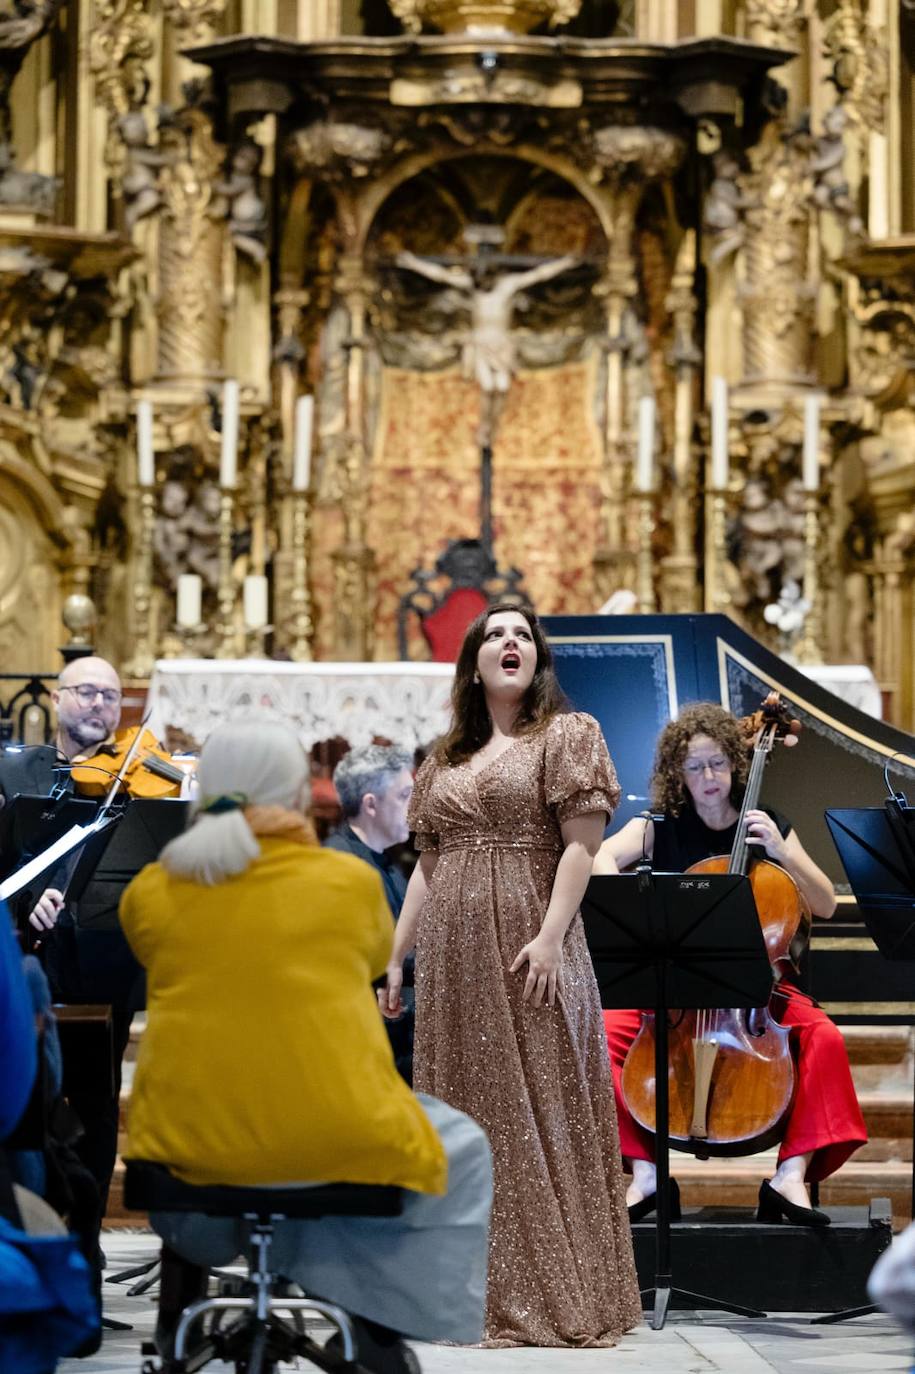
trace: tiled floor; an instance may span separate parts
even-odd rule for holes
[[[836,1326],[812,1327],[808,1317],[781,1317],[758,1322],[718,1314],[672,1313],[663,1331],[655,1332],[644,1326],[626,1336],[615,1350],[567,1350],[523,1349],[492,1351],[417,1345],[424,1374],[608,1374],[765,1374],[881,1374],[891,1371],[906,1374],[913,1368],[914,1339],[901,1331],[889,1318],[875,1314]],[[106,1285],[106,1315],[133,1324],[131,1332],[108,1331],[100,1354],[88,1360],[61,1362],[62,1374],[120,1374],[141,1369],[140,1343],[151,1336],[155,1310],[149,1297],[127,1298],[124,1286]],[[111,1272],[153,1257],[158,1245],[150,1234],[111,1232],[102,1237]],[[208,1365],[215,1373],[226,1365]]]

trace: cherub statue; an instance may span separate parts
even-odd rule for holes
[[[169,477],[163,483],[157,516],[153,531],[153,547],[157,563],[166,584],[173,591],[177,586],[178,576],[184,571],[191,542],[191,538],[185,524],[189,500],[188,492],[184,483],[175,477]]]
[[[205,479],[198,485],[193,502],[183,517],[182,526],[189,538],[187,569],[203,577],[204,585],[214,589],[219,586],[219,522],[221,499],[220,488],[213,480]]]
[[[162,203],[162,196],[159,186],[159,170],[167,161],[167,157],[150,146],[145,115],[139,110],[131,110],[119,117],[118,127],[127,149],[126,166],[122,184],[125,203],[125,223],[129,232],[139,220],[155,212]]]
[[[816,139],[810,166],[813,179],[813,199],[820,208],[830,210],[846,223],[850,234],[863,233],[863,224],[851,194],[844,167],[845,153],[844,135],[848,117],[844,107],[837,103],[823,117],[823,133]]]
[[[231,155],[228,180],[214,184],[214,190],[228,202],[228,225],[230,234],[237,250],[259,264],[265,260],[268,222],[266,205],[259,195],[258,177],[262,154],[260,146],[253,139],[244,139],[236,145]]]
[[[744,206],[744,198],[738,182],[740,167],[736,159],[724,148],[714,153],[713,164],[715,174],[708,191],[704,208],[704,223],[713,241],[709,256],[711,264],[718,264],[740,248],[743,242],[745,232],[742,214]]]
[[[572,254],[551,260],[525,271],[499,273],[483,259],[474,261],[467,267],[445,266],[409,252],[400,252],[395,259],[398,265],[457,292],[471,314],[471,327],[462,351],[464,376],[477,380],[481,393],[481,418],[478,436],[481,446],[491,446],[516,368],[516,349],[511,329],[514,310],[523,305],[520,294],[527,288],[552,279],[575,266],[578,260]]]

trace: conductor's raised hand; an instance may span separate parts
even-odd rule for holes
[[[562,944],[540,934],[521,949],[509,969],[509,973],[516,973],[527,963],[527,971],[522,999],[538,1007],[544,1004],[550,1007],[554,1006],[559,972],[562,960]]]
[[[404,1009],[401,999],[401,992],[403,984],[403,968],[402,963],[392,962],[386,968],[386,986],[378,989],[377,993],[379,1005],[382,1015],[389,1019],[398,1019],[403,1013]]]
[[[29,916],[29,923],[38,930],[50,930],[56,926],[59,914],[64,905],[64,896],[58,889],[48,888],[42,894]]]

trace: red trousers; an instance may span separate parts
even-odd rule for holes
[[[783,981],[771,1005],[776,1020],[791,1028],[790,1042],[796,1059],[797,1088],[779,1151],[779,1161],[813,1152],[806,1176],[808,1182],[817,1182],[834,1173],[867,1138],[864,1120],[857,1100],[843,1038],[837,1026],[806,995]],[[654,1159],[654,1138],[633,1120],[621,1095],[621,1074],[626,1055],[641,1026],[641,1013],[636,1009],[603,1012],[613,1075],[622,1156],[627,1159]]]

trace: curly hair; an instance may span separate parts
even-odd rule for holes
[[[737,720],[719,704],[711,702],[697,702],[685,707],[676,719],[669,721],[658,737],[653,771],[650,784],[652,805],[655,810],[677,816],[690,801],[684,778],[683,769],[690,741],[697,735],[706,735],[721,747],[730,764],[732,776],[730,800],[739,809],[749,770],[749,757],[746,738]]]
[[[435,755],[439,762],[452,765],[464,762],[483,747],[492,736],[492,723],[482,684],[475,680],[478,654],[483,642],[488,621],[492,615],[503,613],[521,614],[529,625],[537,653],[535,673],[521,703],[515,726],[515,735],[525,735],[541,728],[555,715],[568,710],[568,704],[556,678],[551,651],[535,613],[531,608],[507,602],[498,602],[488,607],[468,627],[458,656],[451,696],[452,720],[450,730],[435,744]]]

